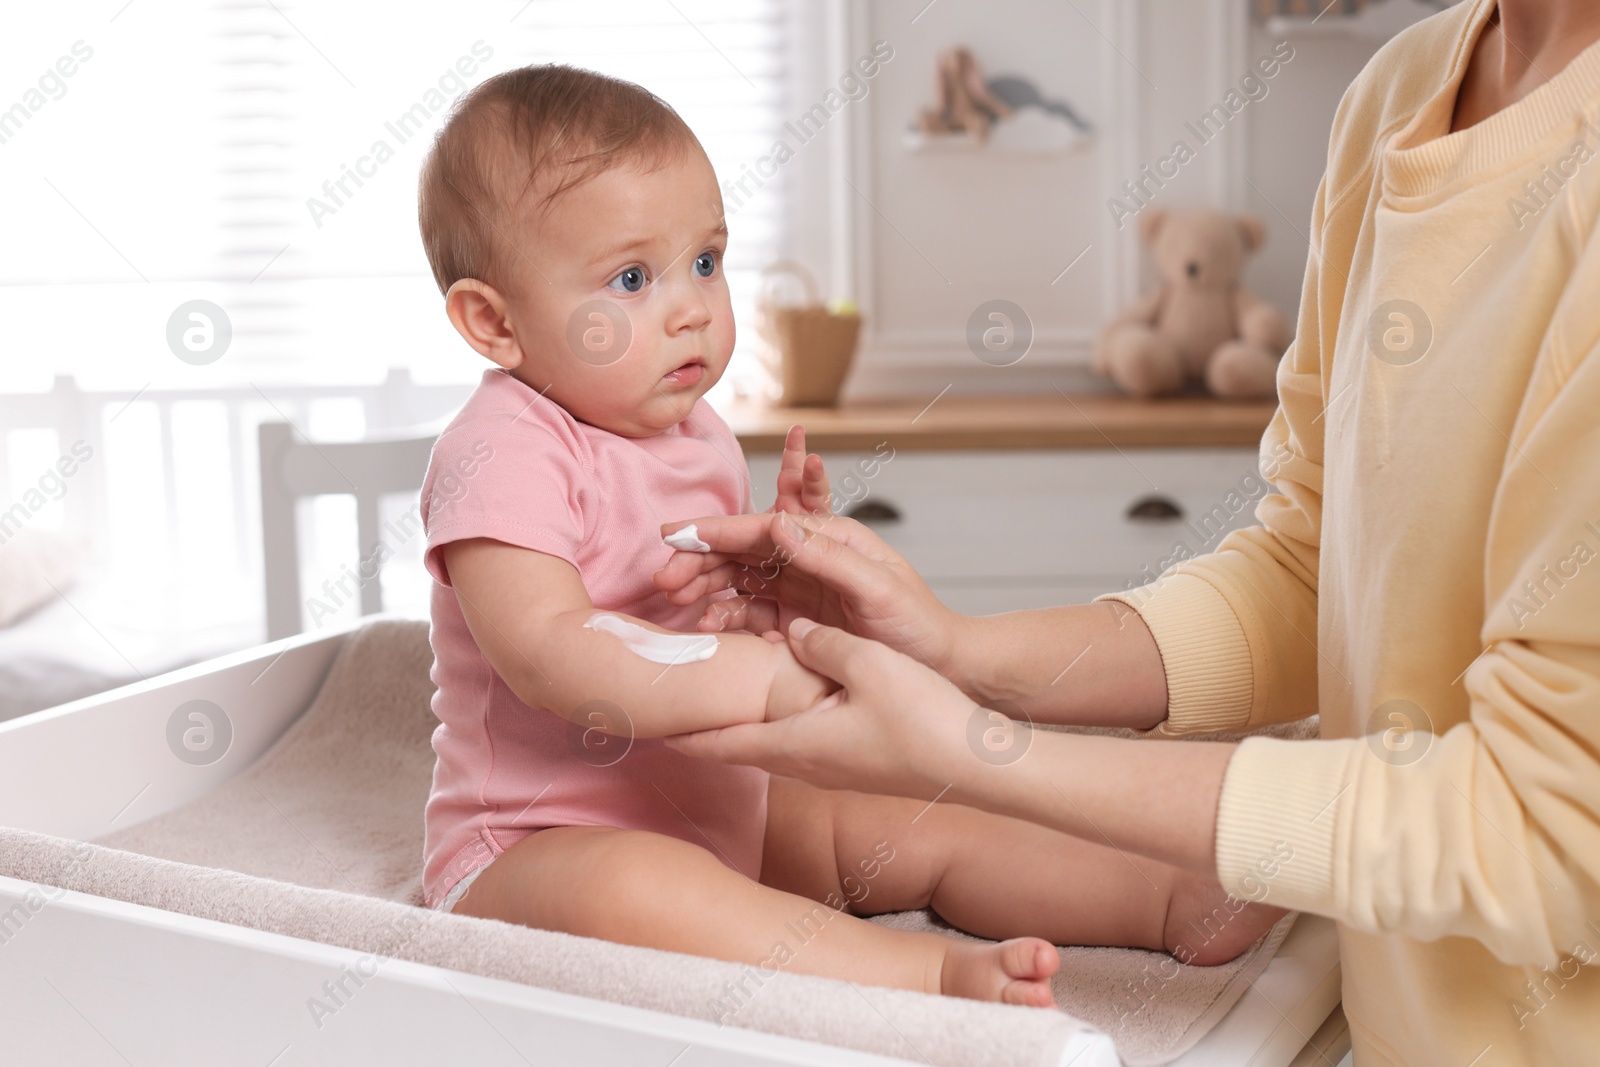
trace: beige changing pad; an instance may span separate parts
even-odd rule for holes
[[[421,910],[422,811],[432,779],[430,654],[426,623],[380,620],[352,633],[312,706],[257,763],[194,803],[102,838],[91,862],[68,865],[70,888],[361,950],[714,1021],[721,989],[741,971],[736,965]],[[729,1024],[938,1064],[1042,1063],[1072,1024],[1057,1013],[870,988],[802,975],[779,974]],[[1125,949],[1063,947],[1054,993],[1061,1009],[1111,1034],[1125,1062],[1136,1067],[1167,1063],[1194,1045],[1261,972],[1294,922],[1291,914],[1235,962],[1215,968],[1182,967],[1163,954]],[[50,881],[52,840],[18,831],[0,831],[6,875]],[[874,920],[901,927],[944,928],[932,913],[915,911]],[[1313,719],[1279,733],[1314,737]]]

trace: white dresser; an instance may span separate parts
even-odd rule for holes
[[[823,454],[841,511],[870,524],[914,565],[947,604],[970,615],[1083,601],[1151,579],[1173,561],[1212,550],[1226,532],[1253,522],[1255,505],[1271,488],[1259,473],[1258,447],[1276,405],[1270,402],[1229,403],[1198,397],[1142,401],[1118,395],[1084,393],[994,397],[945,397],[828,409],[736,407],[724,413],[746,453],[757,509],[771,505],[783,437],[792,423],[806,426],[809,450]]]
[[[1270,488],[1259,475],[1256,449],[1246,447],[1205,448],[905,450],[858,451],[822,452],[843,512],[866,521],[911,562],[949,606],[971,615],[1084,601],[1152,578],[1173,560],[1210,551],[1228,530],[1252,523],[1255,504]],[[771,505],[779,457],[755,454],[748,457],[757,509]]]

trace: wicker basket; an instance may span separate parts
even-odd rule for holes
[[[814,277],[801,265],[791,260],[779,260],[764,268],[761,290],[756,305],[756,331],[772,350],[761,354],[762,361],[781,388],[782,402],[788,406],[834,407],[853,360],[861,324],[859,312],[837,313],[828,309],[820,300]],[[777,303],[773,283],[783,275],[798,278],[804,287],[806,303],[798,305]]]

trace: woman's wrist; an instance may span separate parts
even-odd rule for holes
[[[981,704],[1001,697],[993,691],[992,657],[988,648],[993,616],[968,616],[950,609],[948,622],[944,628],[948,650],[945,663],[934,665],[942,674],[967,696]]]

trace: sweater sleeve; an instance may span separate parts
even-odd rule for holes
[[[1477,939],[1506,964],[1548,966],[1596,935],[1588,917],[1600,914],[1600,463],[1600,341],[1590,335],[1576,364],[1562,355],[1561,331],[1553,328],[1542,375],[1533,382],[1496,495],[1486,563],[1484,649],[1460,679],[1470,699],[1469,719],[1436,736],[1422,730],[1405,736],[1404,747],[1386,748],[1381,735],[1301,743],[1261,737],[1244,740],[1229,765],[1219,808],[1216,852],[1220,881],[1234,893],[1326,915],[1366,932],[1397,931],[1422,941],[1455,935]],[[1576,277],[1568,294],[1592,293],[1600,283],[1600,256],[1589,256],[1588,274]]]

